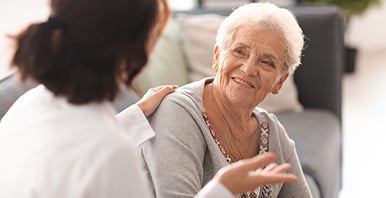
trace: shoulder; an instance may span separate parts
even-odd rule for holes
[[[272,113],[270,113],[264,109],[259,107],[256,107],[254,111],[255,114],[259,120],[259,122],[263,120],[264,120],[270,124],[275,126],[276,128],[278,124],[282,126],[276,115]]]
[[[201,80],[200,81],[196,81],[178,88],[176,91],[166,96],[159,106],[157,110],[152,116],[163,115],[168,115],[168,117],[173,116],[169,114],[177,114],[181,112],[187,112],[190,114],[202,114],[199,112],[203,112],[203,108],[202,95],[205,83],[205,81]]]
[[[18,98],[8,110],[3,118],[3,120],[12,115],[17,114],[14,116],[19,117],[20,115],[20,117],[24,115],[24,113],[34,112],[34,108],[36,108],[36,105],[33,105],[34,101],[38,101],[43,99],[47,94],[43,86],[41,85],[40,85],[36,87],[29,90]]]
[[[279,139],[286,138],[284,139],[289,139],[289,138],[284,127],[280,122],[275,114],[267,112],[266,110],[261,108],[257,107],[254,112],[258,119],[260,124],[263,122],[267,122],[267,123],[269,126],[270,134],[273,136],[281,138]]]
[[[201,81],[196,81],[183,86],[179,88],[173,93],[168,95],[165,99],[168,100],[184,101],[184,102],[189,101],[201,102],[202,98],[203,90],[205,85],[205,81],[203,80],[199,80]]]
[[[174,141],[177,140],[181,143],[186,145],[190,145],[193,147],[198,147],[198,145],[204,144],[203,132],[206,128],[206,126],[202,116],[203,108],[202,99],[202,91],[204,83],[200,81],[194,82],[179,88],[171,94],[167,95],[155,112],[148,118],[151,126],[155,132],[155,136],[152,140],[152,142],[159,142],[170,141],[170,144],[177,145]]]

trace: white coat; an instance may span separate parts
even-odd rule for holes
[[[115,110],[110,102],[96,103],[91,103],[83,105],[74,105],[69,103],[62,97],[55,96],[42,85],[39,86],[29,91],[17,100],[0,122],[0,197],[10,197],[27,198],[31,197],[48,198],[82,198],[86,197],[99,198],[113,197],[115,198],[132,197],[151,198],[152,194],[145,176],[136,146],[155,135],[142,112],[137,106],[133,105],[117,115]],[[201,191],[197,197],[233,197],[229,191],[222,185],[212,181]]]

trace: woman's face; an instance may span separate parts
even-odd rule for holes
[[[214,60],[213,68],[217,73],[214,81],[215,85],[220,88],[222,94],[232,103],[238,105],[246,105],[252,108],[256,106],[270,93],[277,94],[286,78],[288,77],[288,73],[284,71],[284,63],[286,52],[286,48],[284,43],[282,34],[276,31],[266,30],[258,30],[248,27],[241,27],[236,31],[227,47],[223,49],[216,45],[214,49]]]

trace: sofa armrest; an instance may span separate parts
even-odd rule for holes
[[[0,80],[0,99],[1,97],[0,104],[0,120],[5,114],[11,106],[23,93],[36,86],[37,84],[31,81],[29,81],[21,82],[16,74],[13,73],[9,75]]]
[[[344,48],[344,35],[342,15],[338,8],[331,6],[297,6],[292,9],[297,18],[305,36],[305,48],[303,52],[302,64],[295,73],[295,80],[298,90],[299,100],[305,108],[312,108],[327,109],[336,115],[341,122],[342,84]]]

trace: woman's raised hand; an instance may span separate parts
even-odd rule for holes
[[[276,157],[273,153],[266,153],[248,159],[240,160],[223,168],[215,175],[214,180],[216,180],[223,184],[232,194],[236,195],[254,190],[258,187],[265,184],[269,184],[287,182],[297,182],[297,178],[294,174],[285,173],[292,167],[286,163],[279,165],[275,163]]]

